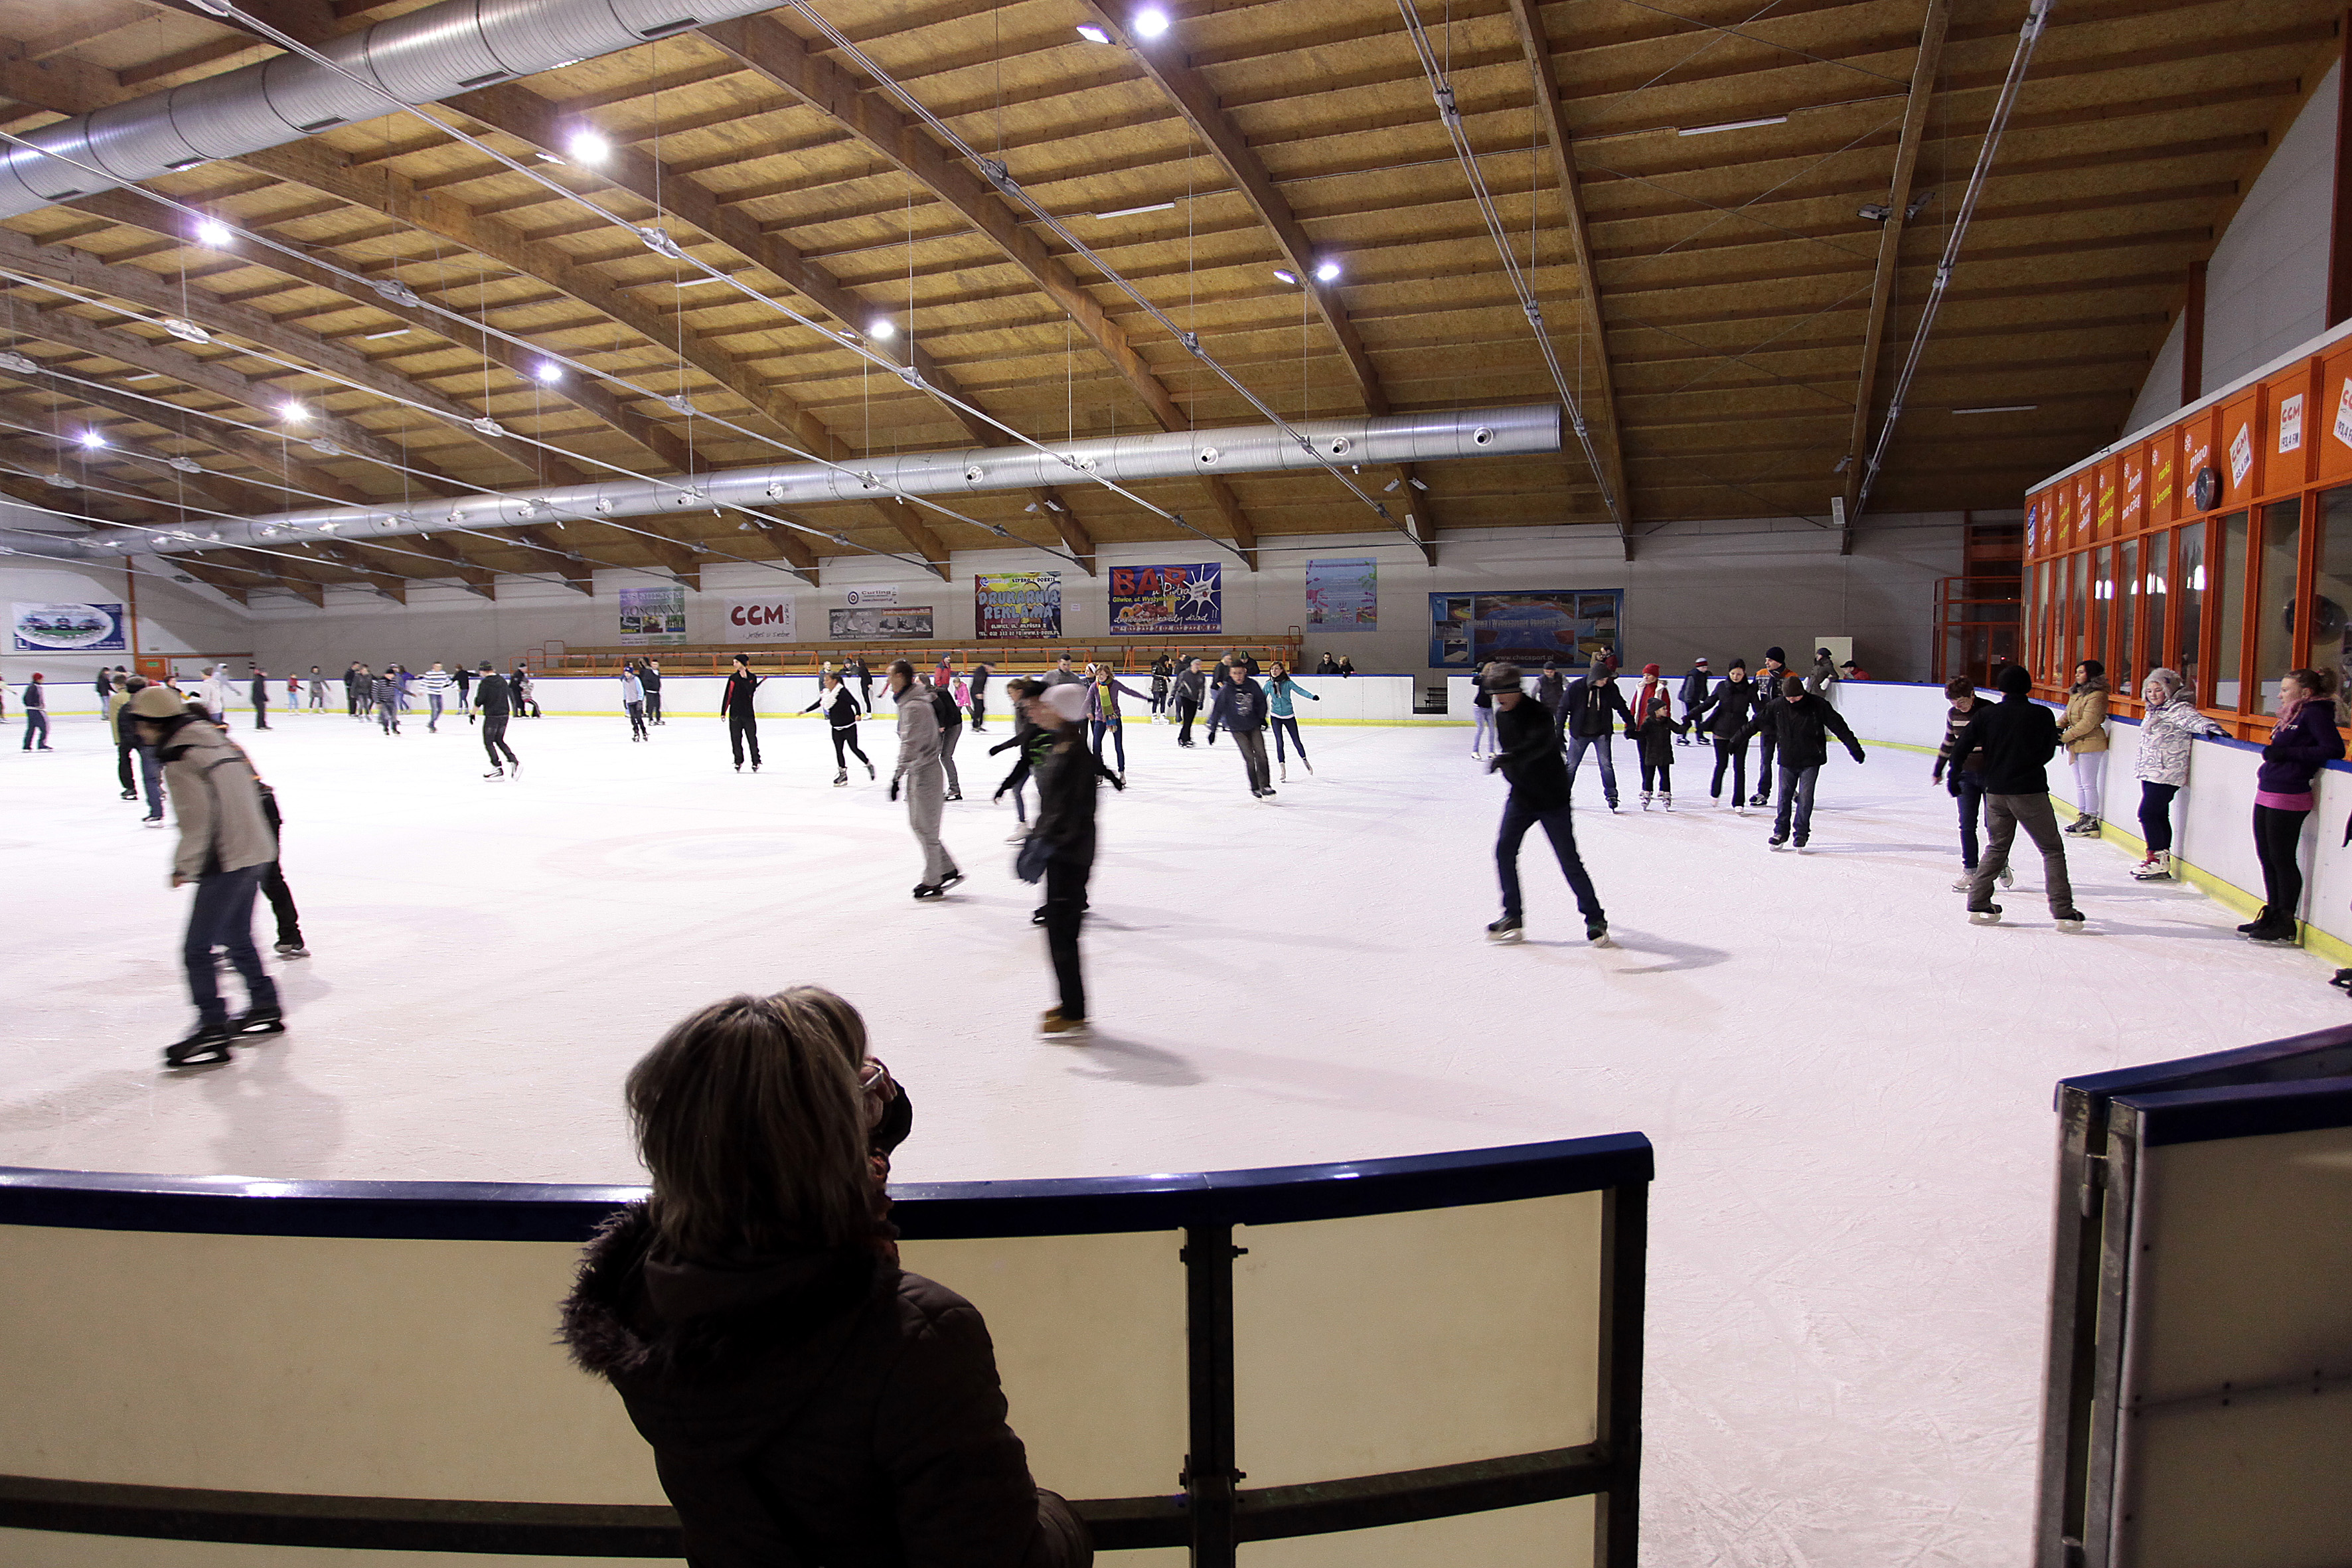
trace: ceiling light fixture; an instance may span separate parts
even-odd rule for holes
[[[1090,43],[1100,45],[1107,45],[1112,42],[1110,36],[1106,29],[1097,25],[1087,24],[1078,26],[1076,30],[1081,38]]]
[[[79,444],[85,449],[96,449],[107,447],[109,443],[103,434],[95,429],[85,429],[79,437]]]
[[[289,401],[281,405],[280,413],[283,419],[289,423],[301,423],[309,418],[309,411],[299,401]]]
[[[365,341],[382,341],[407,334],[413,329],[405,328],[398,328],[365,335]]]
[[[1384,493],[1392,493],[1401,487],[1402,480],[1393,479],[1383,487]]]
[[[1146,38],[1156,38],[1167,33],[1171,25],[1170,18],[1165,12],[1156,8],[1147,8],[1135,16],[1132,26],[1137,36]]]
[[[599,163],[611,154],[612,145],[608,141],[593,131],[583,131],[572,133],[566,144],[567,150],[575,160],[591,164]]]
[[[1786,114],[1704,126],[1677,129],[1676,135],[1683,137],[1696,136],[1764,127],[1786,123],[1789,118]]]
[[[2039,406],[2035,405],[2016,405],[1986,406],[1953,409],[1952,413],[1957,416],[1988,415],[2018,412],[2035,411]]]
[[[1098,220],[1108,220],[1173,209],[1176,204],[1171,201],[1094,214],[1093,216]]]
[[[1337,280],[1341,274],[1341,267],[1336,260],[1327,259],[1316,265],[1315,276],[1318,279],[1328,283]]]
[[[868,329],[868,334],[877,341],[888,341],[896,335],[896,325],[887,318],[873,321]]]
[[[725,276],[709,276],[706,275],[676,282],[675,287],[680,289],[713,284],[726,283],[731,280]]]
[[[1419,479],[1417,476],[1410,478],[1409,481],[1413,488],[1426,493],[1430,488],[1426,482]]]
[[[230,243],[233,237],[232,230],[214,218],[199,218],[195,226],[194,237],[198,244],[209,248],[224,248]]]
[[[1279,281],[1287,286],[1296,286],[1298,280],[1297,275],[1285,268],[1275,268],[1274,275]]]
[[[562,379],[562,368],[551,361],[542,360],[533,366],[532,378],[542,385],[553,385]]]

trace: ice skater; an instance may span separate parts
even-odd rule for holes
[[[962,711],[952,694],[946,687],[937,684],[926,684],[939,727],[938,747],[940,763],[945,784],[944,802],[959,802],[962,800],[955,755],[963,730]]]
[[[1479,666],[1473,675],[1472,715],[1474,719],[1473,759],[1482,761],[1496,751],[1496,731],[1493,695],[1488,687],[1488,680],[1496,666],[1490,661]]]
[[[219,727],[196,716],[178,694],[164,687],[150,687],[135,696],[126,710],[143,744],[159,750],[180,833],[169,883],[174,889],[193,883],[196,889],[183,943],[183,962],[198,1018],[194,1030],[165,1049],[165,1064],[177,1068],[229,1060],[231,1042],[243,1036],[283,1032],[284,1021],[275,984],[264,969],[252,935],[253,902],[278,850],[250,763]],[[247,1010],[232,1020],[220,993],[215,949],[223,947],[247,991]]]
[[[753,773],[760,773],[761,762],[755,702],[756,691],[762,681],[751,671],[747,656],[733,655],[733,669],[727,678],[722,698],[722,713],[726,721],[735,771],[741,772],[747,745]]]
[[[833,783],[837,788],[847,785],[846,754],[855,754],[867,768],[870,781],[877,775],[874,765],[859,745],[857,733],[860,713],[857,700],[838,674],[828,673],[823,677],[819,696],[803,712],[824,709],[836,761],[836,773]]]
[[[374,679],[373,689],[382,732],[388,736],[401,733],[402,700],[397,665],[388,666],[385,673]]]
[[[1783,684],[1797,679],[1787,668],[1783,648],[1772,646],[1766,650],[1763,664],[1757,675],[1757,706],[1759,713],[1768,710],[1781,698]],[[1756,793],[1748,804],[1759,808],[1770,805],[1777,744],[1776,733],[1769,728],[1760,731]]]
[[[2099,837],[2103,826],[2105,774],[2109,742],[2106,730],[2109,689],[2102,661],[2086,658],[2076,667],[2061,729],[2060,744],[2070,759],[2076,786],[2078,816],[2062,830],[2072,836]]]
[[[873,711],[870,669],[861,654],[854,654],[844,667],[845,677],[856,679],[859,689],[859,701],[861,709],[869,713]]]
[[[661,706],[662,679],[656,659],[647,658],[640,661],[639,681],[644,696],[646,720],[648,725],[661,725],[664,721]]]
[[[2146,856],[2131,871],[2137,880],[2169,879],[2173,875],[2171,805],[2188,780],[2195,736],[2226,737],[2225,726],[2201,714],[2185,691],[2181,675],[2167,668],[2150,671],[2141,688],[2144,705],[2135,770],[2143,786],[2138,816],[2147,848]]]
[[[1963,677],[1948,681],[1944,691],[1948,702],[1945,736],[1931,771],[1931,783],[1944,783],[1956,803],[1963,865],[1961,876],[1952,885],[1955,891],[1967,891],[1980,858],[1979,828],[1985,791],[1982,777],[1972,768],[1958,765],[1951,752],[1979,705],[1974,682]],[[2000,874],[2003,886],[2013,884],[2013,872],[2005,866]]]
[[[267,710],[269,700],[268,678],[266,671],[257,663],[252,668],[248,696],[255,713],[255,728],[260,731],[269,729],[267,720]]]
[[[923,879],[912,891],[917,900],[935,900],[964,878],[941,843],[940,834],[944,785],[940,757],[940,722],[932,689],[918,683],[911,662],[902,658],[892,661],[887,669],[887,687],[897,704],[898,754],[888,797],[895,802],[905,790],[910,826],[924,853]]]
[[[1625,733],[1636,744],[1643,785],[1642,808],[1649,811],[1654,800],[1664,810],[1672,811],[1671,769],[1673,763],[1672,752],[1677,728],[1673,714],[1673,702],[1656,663],[1644,666],[1643,681],[1630,708],[1634,718]]]
[[[439,661],[436,661],[420,679],[428,708],[428,732],[437,732],[438,721],[444,714],[447,694],[452,683],[451,679]]]
[[[1271,782],[1265,753],[1264,732],[1268,714],[1267,700],[1262,689],[1238,667],[1229,667],[1230,678],[1221,686],[1211,714],[1211,736],[1222,726],[1233,735],[1235,749],[1242,754],[1253,796],[1262,800],[1273,797],[1277,793]]]
[[[1793,827],[1794,847],[1801,853],[1808,844],[1818,773],[1826,763],[1828,737],[1834,733],[1858,765],[1865,762],[1864,752],[1841,715],[1825,699],[1810,693],[1794,677],[1783,679],[1780,698],[1764,704],[1760,711],[1740,731],[1739,741],[1759,731],[1777,740],[1779,805],[1769,847],[1776,851],[1789,844]]]
[[[1088,690],[1087,716],[1091,730],[1091,748],[1098,759],[1102,756],[1107,738],[1116,748],[1118,756],[1117,775],[1122,788],[1126,765],[1123,732],[1123,715],[1118,700],[1121,694],[1149,702],[1146,693],[1124,686],[1109,665],[1099,666]]]
[[[2059,747],[2059,726],[2051,711],[2032,700],[2032,675],[2022,666],[2009,666],[1999,676],[2000,703],[1979,706],[1951,746],[1950,765],[1975,770],[1984,784],[1988,840],[1968,889],[1967,909],[1972,924],[1998,924],[2003,909],[1991,901],[1995,880],[2007,869],[2014,836],[2021,826],[2042,853],[2048,908],[2061,931],[2080,932],[2086,918],[2074,906],[2063,842],[2050,803],[2047,764]]]
[[[1496,703],[1499,752],[1487,764],[1488,772],[1500,771],[1511,785],[1494,851],[1502,900],[1502,917],[1486,929],[1489,940],[1512,944],[1524,939],[1522,890],[1517,868],[1518,850],[1529,827],[1541,824],[1584,918],[1589,942],[1607,944],[1608,921],[1574,842],[1570,777],[1552,716],[1522,690],[1520,670],[1508,663],[1490,668],[1486,679]]]
[[[471,700],[471,688],[475,676],[473,668],[460,662],[455,676],[458,692],[458,707],[465,711],[469,725],[476,721]]]
[[[1685,716],[1677,728],[1675,741],[1677,744],[1689,745],[1691,732],[1703,731],[1698,719],[1706,707],[1713,679],[1708,660],[1703,657],[1694,658],[1692,667],[1684,677],[1676,697]]]
[[[645,692],[635,661],[625,661],[620,678],[620,691],[625,712],[631,726],[631,739],[634,743],[649,740],[646,718]]]
[[[2263,878],[2265,903],[2255,921],[2238,927],[2239,933],[2256,942],[2293,942],[2298,940],[2299,913],[2305,885],[2298,848],[2304,827],[2315,805],[2314,782],[2326,763],[2343,759],[2347,752],[2336,723],[2333,677],[2305,668],[2287,671],[2278,684],[2277,721],[2263,752],[2256,777],[2252,825],[2258,860]]]
[[[1171,698],[1175,720],[1179,727],[1178,746],[1189,749],[1195,745],[1191,734],[1205,695],[1206,679],[1198,667],[1196,658],[1188,655],[1181,662],[1171,682]]]
[[[512,704],[508,682],[495,673],[489,660],[481,662],[468,713],[480,715],[482,744],[491,764],[491,771],[484,775],[486,780],[502,780],[520,772],[520,761],[505,739]]]
[[[23,689],[22,698],[26,725],[22,750],[47,752],[53,750],[48,742],[49,728],[43,672],[34,671]]]
[[[1562,696],[1559,724],[1567,742],[1566,767],[1571,787],[1588,749],[1596,752],[1606,804],[1611,813],[1619,810],[1619,796],[1611,743],[1616,718],[1630,725],[1633,718],[1615,683],[1616,672],[1613,659],[1606,651],[1594,654],[1588,675],[1570,684]]]
[[[1309,775],[1314,772],[1297,726],[1293,700],[1299,698],[1320,702],[1319,697],[1298,683],[1289,672],[1287,666],[1278,661],[1272,665],[1266,687],[1269,707],[1269,721],[1275,745],[1276,763],[1280,782],[1287,783],[1286,760],[1284,748],[1286,733]]]
[[[1007,692],[1013,702],[1015,724],[1012,737],[988,749],[991,756],[1007,750],[1015,750],[1016,762],[992,795],[991,805],[1000,802],[1008,791],[1013,795],[1016,812],[1016,826],[1006,841],[1019,843],[1027,834],[1027,819],[1022,787],[1033,775],[1039,745],[1051,741],[1031,717],[1032,705],[1045,689],[1039,681],[1024,678],[1008,682]]]
[[[992,666],[983,661],[975,661],[969,674],[968,686],[968,709],[971,731],[975,734],[986,733],[985,720],[987,715],[986,694],[989,682],[993,673]]]
[[[309,682],[308,707],[310,710],[324,712],[327,694],[325,688],[326,683],[319,666],[310,668]]]
[[[1043,920],[1059,999],[1041,1018],[1040,1037],[1070,1039],[1089,1034],[1079,942],[1097,844],[1097,780],[1106,779],[1120,790],[1124,782],[1104,766],[1098,750],[1088,746],[1082,726],[1089,703],[1084,689],[1067,684],[1052,689],[1031,706],[1037,726],[1049,736],[1036,763],[1040,810],[1019,860],[1022,873],[1039,867],[1045,887]]]
[[[1704,719],[1704,731],[1712,737],[1716,757],[1709,799],[1719,805],[1727,768],[1732,773],[1732,805],[1736,815],[1744,816],[1748,808],[1746,787],[1747,742],[1740,734],[1757,712],[1758,693],[1743,658],[1735,657],[1727,668],[1725,679],[1711,689],[1701,714],[1689,716],[1695,724]]]

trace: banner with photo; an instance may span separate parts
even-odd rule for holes
[[[625,646],[683,645],[687,640],[686,589],[680,585],[665,587],[621,589],[619,595],[620,642]]]
[[[1109,574],[1110,633],[1115,636],[1139,636],[1218,633],[1222,631],[1221,566],[1213,563],[1176,565],[1112,567]]]
[[[126,650],[126,622],[121,603],[51,604],[17,602],[12,605],[13,651],[23,653],[49,652],[119,652]]]
[[[983,640],[1055,640],[1062,637],[1061,574],[1057,571],[982,574],[975,576],[975,636]]]
[[[773,595],[763,598],[735,597],[730,601],[726,617],[725,640],[730,644],[782,643],[795,641],[795,616],[793,601],[788,595]]]
[[[1307,628],[1322,632],[1375,631],[1378,624],[1377,559],[1369,557],[1316,560],[1307,563],[1306,579]]]
[[[1538,666],[1546,659],[1581,666],[1601,651],[1620,657],[1623,590],[1557,591],[1429,595],[1432,624],[1428,663],[1433,668],[1471,669],[1496,659]]]
[[[847,608],[828,609],[828,635],[832,641],[882,640],[931,640],[934,636],[934,606],[862,605]]]

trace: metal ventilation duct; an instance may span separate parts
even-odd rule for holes
[[[24,139],[45,152],[11,144],[0,155],[0,216],[10,216],[194,165],[282,145],[348,122],[373,119],[390,111],[382,97],[347,77],[299,56],[281,57],[43,128]],[[604,55],[701,26],[770,10],[774,0],[446,0],[329,42],[317,51],[404,104],[416,105]]]
[[[762,509],[887,498],[892,487],[911,495],[951,496],[1072,483],[1075,476],[1059,458],[1062,452],[1083,471],[1118,482],[1315,468],[1321,464],[1274,426],[1081,440],[1051,456],[1026,446],[868,458],[839,468],[810,463],[741,468],[667,479],[617,481],[413,502],[395,509],[319,508],[207,525],[184,538],[152,538],[137,548],[149,552],[184,552],[247,543],[286,543],[307,532],[362,540],[457,527],[480,530],[580,518],[643,516],[733,507]],[[1295,428],[1329,459],[1352,464],[1387,465],[1477,457],[1550,454],[1561,448],[1561,413],[1556,404],[1299,423]],[[73,542],[92,553],[104,552],[85,535]],[[1412,504],[1402,498],[1391,509],[1402,516]]]

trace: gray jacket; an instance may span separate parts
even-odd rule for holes
[[[181,877],[194,879],[272,862],[279,854],[276,837],[264,814],[256,775],[244,752],[217,726],[192,719],[177,727],[161,747],[164,776],[181,834],[173,866]]]
[[[910,770],[939,767],[940,761],[940,731],[929,689],[912,681],[897,698],[898,754],[894,778],[903,778]]]
[[[2172,700],[2160,706],[2150,706],[2144,711],[2136,763],[2136,775],[2143,781],[2177,786],[2187,783],[2194,735],[2227,736],[2224,726],[2200,713],[2192,700],[2184,695],[2176,695]]]

